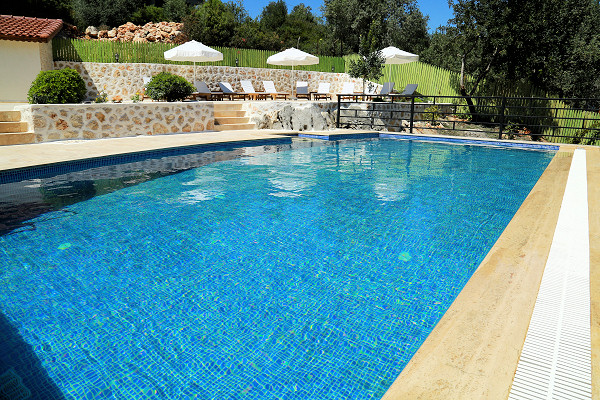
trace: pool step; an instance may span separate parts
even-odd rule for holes
[[[246,113],[243,109],[243,103],[239,102],[224,102],[222,103],[215,103],[214,106],[215,130],[218,131],[244,130],[255,129],[255,124],[250,122],[248,117],[245,117]]]
[[[10,145],[27,144],[34,142],[34,136],[33,132],[28,132],[28,124],[21,121],[21,111],[2,111],[0,114],[0,146]]]

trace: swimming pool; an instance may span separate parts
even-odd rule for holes
[[[31,392],[70,398],[132,398],[376,399],[382,396],[447,309],[510,220],[554,154],[549,152],[391,140],[321,142],[303,141],[220,151],[202,156],[192,154],[186,166],[180,157],[154,159],[161,167],[151,172],[146,161],[134,160],[127,165],[100,166],[41,179],[30,177],[22,187],[33,186],[48,208],[26,220],[10,221],[11,230],[0,238],[0,305],[3,316],[0,325],[7,351],[0,351],[3,367],[12,367]]]

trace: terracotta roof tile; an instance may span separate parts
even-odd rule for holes
[[[59,19],[43,19],[5,15],[0,15],[0,39],[9,40],[33,42],[48,42],[62,29],[63,21]]]

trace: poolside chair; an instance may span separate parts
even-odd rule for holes
[[[317,92],[313,92],[313,99],[315,100],[326,99],[324,100],[331,99],[330,88],[330,83],[326,82],[321,82],[318,87]]]
[[[393,96],[393,100],[395,98],[405,98],[412,97],[415,93],[418,86],[418,84],[407,84],[404,89],[403,92],[395,96]]]
[[[308,90],[308,83],[303,81],[298,81],[296,87],[296,98],[305,98],[310,101],[310,94]]]
[[[249,97],[254,100],[261,99],[265,99],[267,98],[267,94],[263,92],[264,93],[258,93],[255,91],[251,81],[249,80],[241,80],[240,83],[245,94]]]
[[[189,96],[197,101],[198,97],[203,98],[208,101],[211,100],[223,100],[223,93],[219,92],[212,92],[204,81],[195,81],[194,84],[196,91]]]
[[[232,87],[228,82],[219,82],[218,84],[223,94],[223,96],[228,96],[230,100],[234,100],[236,98],[242,98],[244,101],[247,95],[244,93],[235,92]]]
[[[342,88],[341,92],[336,95],[342,100],[347,99],[354,100],[358,97],[355,94],[355,84],[352,82],[344,82]]]
[[[388,95],[392,93],[394,88],[395,82],[385,82],[379,94],[383,96],[386,95]]]
[[[286,100],[288,95],[289,97],[289,93],[281,92],[277,92],[277,91],[273,82],[274,81],[263,81],[263,85],[266,93],[271,96],[273,100],[274,100],[279,97],[283,97],[285,101]]]
[[[418,84],[407,84],[405,88],[402,93],[398,94],[401,95],[408,96],[412,96],[415,92],[418,86]]]

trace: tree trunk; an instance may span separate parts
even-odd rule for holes
[[[463,96],[468,106],[470,113],[472,117],[472,121],[476,122],[478,119],[478,113],[476,108],[469,93],[467,93],[465,82],[465,76],[464,72],[465,66],[465,60],[466,54],[463,54],[462,57],[461,62],[460,85],[460,90],[461,96]]]

